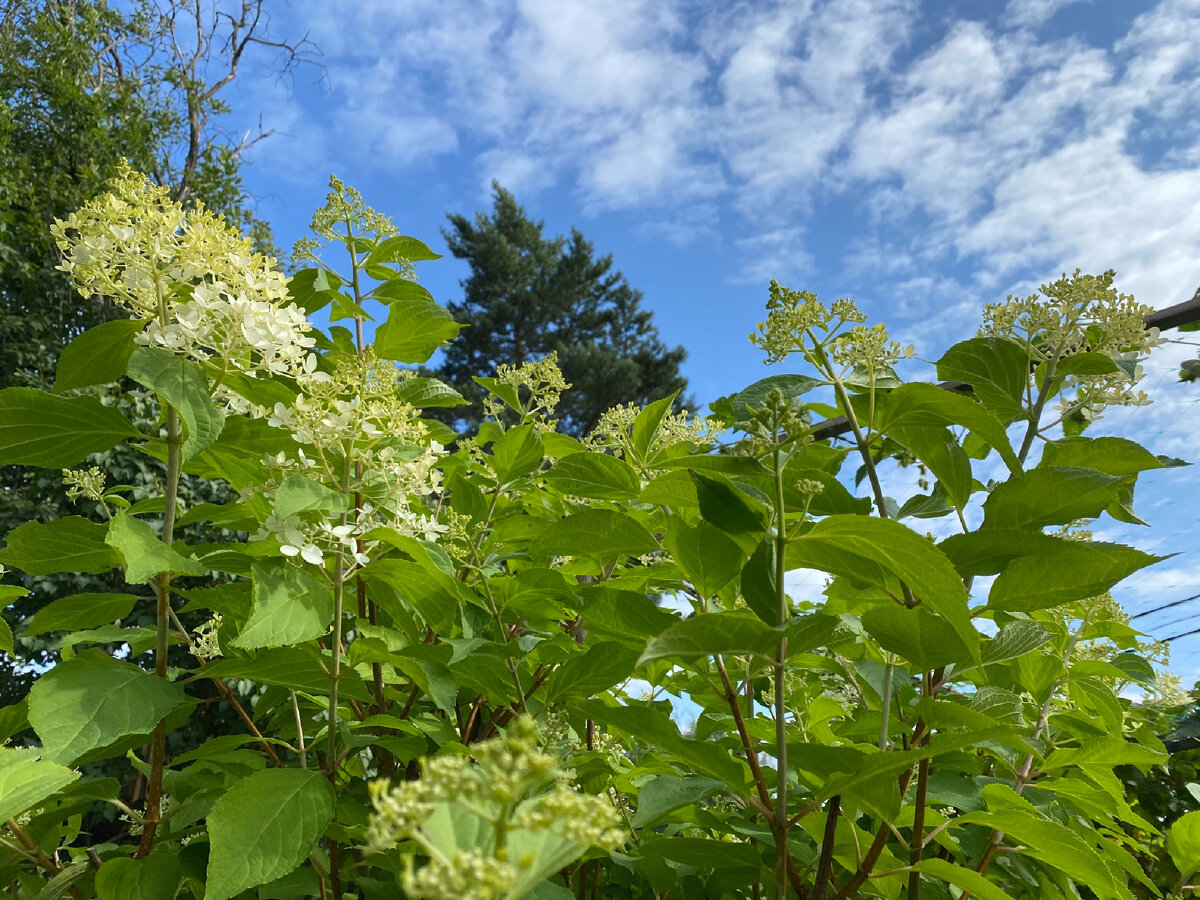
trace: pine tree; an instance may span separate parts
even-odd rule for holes
[[[573,387],[564,393],[557,412],[565,431],[580,436],[590,431],[605,410],[622,403],[644,404],[687,388],[679,368],[687,353],[681,345],[670,349],[661,341],[650,311],[641,306],[642,297],[613,266],[612,255],[597,257],[592,243],[573,227],[569,237],[544,237],[544,222],[531,220],[510,192],[493,182],[494,207],[490,216],[477,212],[473,222],[461,214],[448,215],[452,227],[442,230],[453,255],[470,263],[471,275],[462,281],[463,300],[447,304],[456,320],[469,325],[446,352],[438,376],[458,389],[472,404],[454,410],[457,425],[473,432],[481,418],[480,391],[470,376],[490,372],[500,364],[519,365],[556,352],[565,378]]]

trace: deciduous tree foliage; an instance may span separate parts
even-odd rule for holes
[[[234,17],[218,18],[213,4],[147,0],[114,6],[103,0],[33,0],[6,5],[0,25],[0,384],[34,383],[51,377],[58,354],[72,336],[118,312],[101,298],[85,304],[56,267],[60,259],[49,234],[49,226],[99,192],[124,158],[171,188],[174,196],[188,203],[203,202],[269,241],[269,230],[252,215],[239,173],[242,152],[261,135],[241,141],[229,137],[218,127],[225,108],[219,96],[244,54],[267,49],[284,52],[283,68],[290,66],[298,49],[269,37],[258,19],[261,3],[249,3]],[[238,41],[225,46],[232,22],[239,23]],[[177,40],[187,50],[177,57],[171,45]]]
[[[435,255],[335,179],[300,255],[317,263],[287,281],[237,233],[127,169],[110,186],[122,205],[101,197],[54,230],[73,282],[87,293],[103,291],[137,323],[121,338],[95,327],[73,339],[60,372],[71,390],[0,389],[0,463],[71,465],[64,488],[95,506],[8,532],[0,563],[28,577],[89,572],[132,587],[85,596],[63,592],[21,631],[52,631],[58,652],[25,701],[0,708],[1,879],[21,896],[231,898],[761,898],[1125,898],[1180,889],[1200,867],[1200,810],[1187,811],[1164,833],[1135,806],[1114,768],[1151,772],[1168,758],[1155,731],[1169,714],[1128,694],[1155,690],[1154,645],[1144,643],[1107,592],[1158,558],[1132,547],[1092,539],[1080,519],[1135,521],[1133,490],[1141,472],[1181,466],[1121,437],[1063,436],[1061,421],[1143,402],[1136,363],[1157,341],[1140,322],[1146,308],[1112,289],[1113,274],[1064,276],[1032,297],[988,306],[979,336],[947,349],[938,371],[986,374],[972,397],[900,380],[892,366],[904,352],[852,305],[773,285],[754,342],[788,369],[737,392],[721,405],[727,430],[672,413],[673,395],[606,417],[602,434],[581,441],[553,427],[562,384],[548,359],[480,375],[488,415],[474,439],[447,450],[452,431],[427,413],[463,403],[453,388],[397,367],[424,364],[459,328],[414,278]],[[86,391],[112,373],[85,363],[101,345],[162,408],[162,428],[146,428]],[[160,492],[138,499],[92,462],[118,442],[165,464]],[[887,497],[874,457],[884,440],[904,446],[935,479],[927,495]],[[209,695],[248,682],[254,697],[220,733],[179,746]],[[848,445],[812,440],[805,402],[823,387],[851,425]],[[358,327],[318,332],[303,316],[331,305],[357,327],[369,311],[383,322],[369,346]],[[79,813],[97,803],[121,812],[126,826],[99,843],[81,829]],[[187,475],[223,481],[235,492],[223,503],[189,503],[177,489]],[[99,760],[145,777],[136,801],[91,766]],[[823,589],[788,590],[786,572],[803,566],[829,576]],[[199,521],[230,530],[226,541],[193,542],[180,530]],[[864,497],[846,487],[856,465],[864,466]],[[654,604],[653,594],[674,594],[684,614]],[[0,652],[17,649],[5,625]],[[680,727],[683,697],[695,723]]]
[[[226,109],[219,95],[248,54],[280,53],[279,66],[287,70],[302,49],[273,39],[257,19],[262,3],[250,2],[217,17],[215,4],[144,0],[114,5],[102,0],[33,0],[4,4],[0,26],[0,385],[88,389],[110,415],[127,417],[151,433],[157,429],[160,407],[146,392],[119,393],[106,384],[124,378],[130,334],[123,310],[101,294],[84,299],[59,267],[60,256],[49,227],[101,192],[124,160],[149,173],[187,206],[203,203],[254,235],[260,250],[271,247],[269,228],[254,218],[239,172],[243,151],[261,135],[230,139],[221,126]],[[0,465],[0,532],[73,514],[99,515],[95,501],[81,496],[76,504],[64,498],[59,471]],[[20,623],[55,597],[124,590],[123,580],[98,570],[24,576],[25,596],[6,598],[9,620]],[[108,474],[110,482],[134,485],[133,500],[159,494],[165,473],[164,464],[122,443],[90,458]],[[55,654],[54,642],[43,633],[27,633],[21,647],[28,666],[6,667],[0,678],[0,701],[12,703],[25,695],[40,665]],[[190,476],[181,480],[178,493],[191,504],[227,501],[228,485]],[[67,361],[68,377],[57,366],[64,347],[84,330],[105,322],[110,341],[91,344],[81,357]],[[222,531],[200,523],[185,530],[192,540],[215,540]],[[143,609],[121,618],[131,627],[145,625]],[[202,719],[220,718],[217,706],[208,706]],[[239,41],[226,43],[236,22]],[[178,37],[181,56],[172,47]]]
[[[668,348],[659,337],[650,312],[641,306],[642,293],[632,288],[621,273],[613,270],[611,255],[596,257],[593,245],[575,228],[568,237],[545,237],[543,222],[531,220],[510,192],[494,182],[492,215],[478,213],[473,220],[457,213],[449,216],[451,227],[442,231],[454,256],[470,263],[471,273],[462,283],[464,297],[446,305],[454,319],[468,327],[446,349],[437,376],[455,387],[471,404],[455,410],[453,415],[472,432],[482,420],[482,392],[472,379],[503,364],[522,365],[556,353],[564,378],[572,387],[563,394],[558,410],[564,433],[581,436],[594,428],[603,412],[621,403],[641,405],[687,388],[679,367],[687,355],[683,347]]]

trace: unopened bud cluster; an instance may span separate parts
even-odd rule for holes
[[[523,423],[532,424],[542,433],[554,432],[558,420],[551,419],[563,392],[572,386],[564,380],[555,351],[538,360],[517,365],[499,364],[493,381],[512,390],[506,392],[516,396]],[[485,417],[500,421],[504,416],[505,401],[495,393],[490,393],[483,399]]]
[[[62,470],[63,485],[67,488],[66,493],[67,498],[74,501],[81,497],[98,501],[102,500],[105,486],[106,476],[97,466],[93,466],[88,469],[75,470],[66,468]]]
[[[1003,302],[986,306],[981,335],[1005,338],[1021,345],[1035,363],[1059,363],[1081,353],[1099,353],[1115,361],[1113,370],[1091,374],[1073,373],[1066,378],[1058,406],[1065,416],[1077,411],[1087,420],[1096,419],[1107,406],[1150,404],[1146,393],[1135,388],[1145,375],[1137,360],[1162,342],[1157,329],[1146,329],[1144,319],[1153,309],[1112,288],[1115,274],[1111,269],[1100,275],[1084,275],[1078,270],[1040,288],[1040,293],[1021,298],[1010,296]],[[1077,389],[1072,397],[1065,394],[1070,388]]]
[[[392,786],[381,780],[369,786],[373,811],[368,821],[367,846],[373,852],[387,852],[408,839],[420,846],[429,861],[418,870],[411,855],[406,856],[403,886],[408,895],[429,898],[502,897],[522,871],[537,864],[534,851],[509,852],[521,834],[549,832],[576,845],[578,855],[590,848],[615,849],[625,842],[619,813],[609,798],[580,793],[556,758],[539,750],[539,733],[532,719],[524,717],[511,723],[505,735],[470,747],[471,755],[448,755],[423,759],[421,779]],[[487,840],[475,847],[440,847],[423,828],[434,815],[451,805],[491,826]]]
[[[721,435],[722,427],[717,421],[685,410],[669,411],[664,414],[646,455],[651,458],[661,451],[680,444],[690,444],[697,448],[715,443]],[[583,441],[592,450],[607,450],[619,458],[630,458],[633,425],[642,410],[633,404],[616,405],[605,411],[598,420],[596,425]]]

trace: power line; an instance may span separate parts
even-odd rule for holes
[[[1186,598],[1168,603],[1130,616],[1130,621],[1166,610],[1200,598],[1200,593],[1198,593]],[[1167,623],[1171,625],[1176,623]]]

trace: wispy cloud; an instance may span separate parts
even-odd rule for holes
[[[1164,0],[1144,14],[1111,47],[1043,35],[1055,13],[1077,0],[1011,0],[999,21],[953,20],[915,57],[907,48],[918,26],[927,33],[930,9],[912,0],[813,0],[725,5],[677,0],[454,0],[401,3],[367,0],[348,7],[300,0],[295,13],[322,38],[340,139],[323,149],[394,169],[456,154],[471,159],[483,191],[493,176],[526,193],[555,186],[572,190],[586,212],[657,208],[660,221],[691,205],[721,203],[748,247],[762,250],[746,259],[741,276],[755,279],[780,260],[784,234],[793,271],[808,269],[813,204],[840,198],[875,230],[906,224],[912,245],[893,248],[925,263],[974,261],[976,286],[999,291],[1021,277],[1041,277],[1078,266],[1119,268],[1126,287],[1163,304],[1197,276],[1196,255],[1179,249],[1200,247],[1200,210],[1190,201],[1200,187],[1200,42],[1200,2]]]
[[[1005,11],[1005,19],[1015,25],[1022,26],[1038,27],[1044,24],[1054,16],[1060,9],[1083,2],[1088,2],[1088,0],[1010,0]]]

